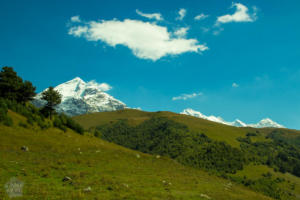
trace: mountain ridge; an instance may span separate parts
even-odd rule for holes
[[[263,128],[271,127],[278,128],[285,128],[284,126],[275,122],[269,118],[265,118],[259,121],[258,123],[254,124],[249,124],[245,123],[238,119],[235,120],[231,122],[226,121],[221,117],[217,117],[213,115],[207,116],[198,111],[196,111],[190,108],[185,109],[179,114],[183,114],[193,116],[199,118],[205,119],[211,121],[227,125],[239,127],[244,127]]]

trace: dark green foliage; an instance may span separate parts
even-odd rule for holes
[[[243,153],[239,150],[230,146],[223,142],[213,141],[203,134],[198,134],[190,133],[187,127],[182,124],[163,117],[154,117],[146,121],[135,127],[129,126],[127,120],[122,120],[97,128],[101,133],[101,137],[106,140],[137,150],[147,153],[165,155],[177,160],[182,163],[187,165],[212,171],[219,173],[234,173],[238,170],[242,169],[244,161]]]
[[[44,119],[44,117],[36,107],[29,103],[24,105],[12,100],[0,98],[0,110],[4,108],[5,110],[9,109],[13,111],[22,115],[27,118],[27,123],[31,125],[35,124],[33,123],[35,122],[42,128],[49,128],[49,125],[45,125],[47,124]],[[10,121],[12,121],[11,118]]]
[[[28,128],[28,125],[25,123],[21,122],[20,121],[18,125],[24,128]]]
[[[42,92],[42,99],[46,101],[48,101],[47,102],[42,111],[46,116],[50,116],[51,119],[52,117],[52,116],[55,111],[55,106],[61,103],[61,94],[55,90],[54,89],[53,87],[49,87],[46,91]]]
[[[247,137],[254,136],[258,136],[260,134],[256,132],[257,133],[255,133],[250,132],[246,134]]]
[[[191,166],[195,166],[200,168],[204,168],[208,170],[216,170],[217,172],[228,173],[234,173],[238,170],[243,169],[243,165],[245,161],[243,153],[239,149],[233,148],[229,145],[223,142],[211,141],[204,141],[200,142],[199,136],[194,138],[199,141],[190,147],[190,152],[185,152],[184,158],[186,162],[190,164]]]
[[[274,178],[273,179],[272,174],[268,173],[266,174],[262,174],[262,177],[258,179],[253,180],[249,179],[245,176],[243,178],[239,178],[235,177],[236,178],[231,177],[231,179],[235,182],[241,183],[242,184],[250,188],[255,191],[260,192],[261,192],[266,195],[275,199],[289,199],[291,196],[292,195],[288,193],[281,189],[278,183],[284,182],[286,180],[279,178]]]
[[[27,124],[23,122],[19,122],[19,126],[26,128],[30,125],[32,126],[36,123],[41,129],[46,129],[51,127],[52,126],[50,121],[45,119],[44,115],[40,112],[40,110],[33,105],[29,103],[25,105],[16,102],[11,100],[0,98],[0,123],[2,123],[8,126],[12,126],[12,121],[7,114],[8,109],[9,109],[24,116],[27,120],[26,119]],[[81,126],[70,117],[69,117],[64,114],[57,114],[53,120],[53,126],[54,126],[61,129],[61,130],[66,131],[68,127],[69,128],[80,134],[83,134],[84,130]]]
[[[30,100],[32,100],[35,95],[36,95],[35,90],[36,89],[32,84],[31,82],[27,81],[23,81],[21,77],[19,77],[12,67],[3,67],[0,73],[0,96],[3,98],[19,102],[20,103],[24,103]]]
[[[1,123],[7,126],[12,126],[13,124],[13,122],[11,118],[7,115],[8,109],[7,105],[4,99],[0,98],[0,123]]]
[[[56,116],[55,117],[53,123],[54,126],[64,131],[66,131],[68,127],[69,128],[80,134],[82,134],[84,133],[84,129],[76,122],[71,118],[64,114],[60,114]]]
[[[36,95],[35,90],[36,89],[32,84],[31,82],[27,81],[25,81],[21,86],[18,92],[17,101],[18,102],[27,102],[33,100],[33,97]]]
[[[241,148],[246,156],[247,160],[253,162],[267,165],[274,168],[276,170],[278,170],[283,173],[288,172],[300,177],[300,148],[298,145],[294,145],[290,142],[286,141],[284,137],[281,136],[279,132],[272,133],[268,136],[273,141],[265,142],[252,142],[249,136],[245,138],[237,138],[241,143]]]
[[[67,128],[64,124],[59,116],[55,116],[55,119],[54,117],[53,123],[54,127],[56,127],[64,131],[65,133],[67,130]]]
[[[294,137],[285,137],[284,132],[281,130],[275,130],[271,132],[267,137],[268,138],[270,138],[274,140],[284,142],[290,144],[295,145],[300,147],[300,136]]]

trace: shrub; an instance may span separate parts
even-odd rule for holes
[[[8,108],[5,100],[1,98],[0,99],[0,123],[1,123],[7,126],[11,126],[13,125],[13,121],[12,120],[8,115],[7,112],[8,114]]]
[[[26,123],[20,122],[19,122],[18,126],[19,124],[19,126],[24,128],[28,128],[28,125]]]

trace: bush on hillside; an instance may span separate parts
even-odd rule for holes
[[[13,121],[12,120],[8,115],[7,112],[8,114],[8,108],[6,103],[4,99],[0,98],[0,123],[1,123],[7,126],[11,126],[13,125]]]
[[[67,128],[69,128],[80,134],[83,134],[84,132],[84,130],[81,125],[80,125],[71,118],[64,114],[59,114],[54,117],[53,124],[56,127],[66,132],[67,130]]]

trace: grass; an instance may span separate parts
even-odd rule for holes
[[[133,199],[146,200],[165,199],[182,199],[186,200],[193,199],[229,199],[236,200],[241,199],[248,200],[271,199],[261,194],[252,191],[242,186],[232,183],[228,180],[222,179],[202,171],[187,167],[165,157],[152,156],[131,150],[99,139],[89,135],[79,135],[70,130],[66,132],[53,128],[42,131],[36,128],[25,128],[17,126],[19,121],[26,123],[24,118],[10,111],[9,115],[14,119],[14,127],[0,126],[0,200],[9,199],[3,186],[14,176],[24,183],[23,196],[16,199],[111,199]],[[132,122],[137,122],[150,113],[139,113],[139,117],[131,118]],[[61,180],[67,175],[73,180],[66,182]],[[21,151],[21,146],[28,146],[29,152]],[[90,192],[83,191],[88,187],[92,188]],[[116,116],[112,116],[105,121],[111,120]]]
[[[251,136],[252,142],[260,142],[271,141],[271,139],[265,137],[274,131],[280,132],[285,137],[288,139],[295,139],[300,137],[300,131],[288,129],[262,128],[258,129],[249,127],[241,128],[229,126],[185,115],[182,115],[170,112],[147,112],[127,109],[113,112],[96,113],[78,116],[74,117],[74,119],[86,128],[90,128],[112,122],[121,119],[128,119],[129,123],[133,125],[136,125],[150,118],[155,115],[167,117],[171,119],[184,124],[188,126],[191,131],[196,132],[204,133],[210,138],[220,141],[224,141],[233,146],[239,148],[240,142],[236,139],[239,137],[245,137],[247,133],[256,133],[256,136]],[[247,179],[256,180],[263,177],[262,174],[271,173],[273,178],[282,178],[286,181],[279,183],[280,187],[287,193],[292,193],[296,199],[300,199],[300,179],[297,177],[287,173],[274,172],[273,169],[265,165],[256,165],[252,164],[245,166],[243,170],[239,171],[231,177],[240,178],[247,177]],[[294,188],[290,188],[292,184]]]
[[[230,126],[206,120],[186,115],[178,114],[164,111],[160,112],[148,112],[130,109],[111,112],[105,112],[95,113],[84,115],[74,117],[74,120],[81,124],[86,129],[104,124],[121,119],[128,119],[130,124],[134,125],[138,124],[150,118],[155,115],[167,117],[176,121],[184,124],[188,126],[190,131],[203,133],[207,135],[209,138],[220,141],[224,141],[233,146],[239,148],[240,144],[236,139],[239,137],[245,137],[247,133],[252,132],[252,133],[258,131],[261,136],[259,137],[253,137],[254,140],[259,141],[259,140],[263,141],[265,140],[264,136],[268,135],[270,133],[275,130],[275,128],[263,128],[257,129],[248,127],[244,128]],[[276,129],[282,131],[286,137],[296,137],[300,136],[300,131],[287,129]]]
[[[271,168],[265,165],[256,165],[250,164],[252,165],[245,166],[243,170],[239,171],[235,174],[231,176],[233,177],[237,177],[241,178],[246,177],[249,179],[256,180],[262,177],[262,174],[266,174],[268,173],[272,174],[273,179],[274,178],[281,178],[286,180],[280,184],[280,187],[293,194],[298,200],[300,197],[300,179],[297,177],[289,173],[284,173],[276,172]],[[293,186],[293,190],[292,191],[291,186]]]

